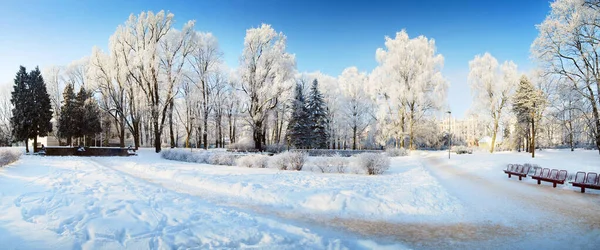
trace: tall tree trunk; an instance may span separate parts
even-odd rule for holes
[[[492,132],[493,135],[492,136],[490,151],[490,153],[492,153],[494,152],[496,140],[498,128],[499,126],[499,122],[497,117],[499,117],[499,115],[497,115],[494,119],[494,128]]]
[[[531,131],[531,150],[532,158],[535,158],[535,139],[536,135],[535,130],[535,118],[532,118],[532,123],[531,121],[532,126]],[[535,104],[534,107],[535,109]]]
[[[25,139],[26,153],[27,153],[31,152],[29,150],[28,139]]]
[[[161,152],[161,132],[159,127],[159,123],[158,119],[154,119],[153,123],[154,131],[154,142],[155,152],[157,153]]]
[[[570,120],[568,121],[569,133],[569,142],[571,150],[572,151],[574,151],[574,139],[573,130],[572,121]]]
[[[175,139],[173,125],[173,117],[174,101],[171,101],[169,105],[169,121],[170,139],[170,146],[171,148],[175,148]]]
[[[119,136],[119,144],[121,148],[124,148],[125,146],[125,122],[123,117],[121,117],[118,122],[118,126],[120,127]]]
[[[352,129],[353,129],[353,144],[352,149],[355,150],[356,150],[357,144],[356,142],[357,138],[357,127],[355,124]]]
[[[33,142],[33,146],[32,144],[33,148],[33,153],[36,153],[37,151],[37,136],[38,138],[37,134],[35,137],[34,135]]]
[[[135,150],[138,150],[141,145],[140,144],[140,137],[141,139],[140,130],[140,121],[134,121],[132,122],[133,128],[133,133]]]
[[[409,139],[409,149],[411,150],[415,149],[413,148],[414,138],[414,104],[412,104],[410,110],[410,119],[409,123],[410,129],[409,127],[410,132]],[[451,135],[449,135],[449,138],[451,138]]]
[[[258,121],[256,121],[254,125],[253,138],[255,145],[255,149],[259,150],[257,151],[262,151],[262,138],[263,140],[262,131],[262,122]]]
[[[208,112],[205,111],[204,113],[203,128],[203,135],[202,133],[203,139],[203,143],[204,143],[203,147],[205,150],[208,149],[208,131],[207,133],[208,127]]]

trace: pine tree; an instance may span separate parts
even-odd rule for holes
[[[67,84],[63,92],[63,101],[60,116],[59,118],[58,133],[59,136],[67,139],[67,144],[72,146],[72,137],[74,137],[76,133],[76,125],[78,122],[76,119],[76,114],[78,111],[76,101],[76,96],[72,84]]]
[[[83,138],[86,134],[87,125],[86,116],[85,103],[89,96],[88,92],[87,92],[83,86],[82,86],[77,94],[75,101],[75,109],[78,111],[74,115],[75,122],[74,136],[79,138]]]
[[[13,105],[12,114],[10,121],[12,129],[12,136],[15,141],[25,141],[26,148],[26,152],[29,153],[29,149],[27,141],[32,126],[31,115],[32,111],[31,109],[32,105],[31,90],[29,86],[29,77],[25,67],[21,66],[14,80],[13,92],[11,94],[11,104]]]
[[[522,76],[520,80],[518,88],[513,97],[513,111],[517,118],[518,126],[521,130],[521,134],[525,134],[528,139],[528,148],[532,154],[532,157],[535,157],[535,142],[536,132],[535,123],[538,119],[541,109],[544,105],[545,101],[540,91],[536,89],[534,85],[528,80],[526,76]]]
[[[94,98],[88,92],[88,97],[83,106],[82,111],[84,115],[84,126],[80,128],[83,132],[83,135],[91,138],[97,134],[102,132],[101,124],[100,109],[98,104]]]
[[[329,136],[329,124],[327,107],[323,96],[320,92],[318,88],[318,81],[315,79],[312,84],[307,102],[308,118],[310,142],[310,148],[327,148],[328,144]]]
[[[31,108],[33,112],[30,113],[31,115],[32,126],[28,137],[34,141],[34,152],[37,152],[37,140],[38,136],[47,136],[52,130],[52,125],[51,121],[53,113],[49,94],[48,94],[45,82],[39,69],[37,66],[29,75],[31,92],[32,93],[31,100],[32,104]]]
[[[309,142],[308,137],[309,127],[307,123],[308,119],[308,115],[305,103],[305,99],[303,94],[303,90],[301,85],[297,83],[295,90],[295,94],[294,99],[292,105],[292,116],[288,124],[287,131],[288,142],[292,145],[297,148],[309,148]]]

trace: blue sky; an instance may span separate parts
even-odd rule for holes
[[[123,23],[131,13],[138,14],[143,11],[168,10],[175,14],[177,29],[188,20],[196,20],[196,29],[213,33],[218,38],[225,55],[225,61],[231,67],[237,66],[246,29],[268,23],[288,37],[288,51],[295,54],[299,71],[319,71],[337,77],[345,67],[356,66],[362,71],[370,72],[376,65],[375,56],[376,49],[384,46],[384,36],[394,36],[395,32],[405,29],[411,37],[422,35],[435,39],[438,50],[445,58],[444,75],[450,82],[448,102],[455,115],[461,117],[471,104],[471,96],[467,81],[468,63],[475,55],[489,52],[500,61],[513,60],[523,72],[534,67],[528,56],[530,45],[538,34],[535,25],[541,23],[550,9],[548,0],[506,1],[376,1],[297,1],[277,0],[255,1],[248,0],[168,1],[108,1],[36,0],[30,1],[5,0],[0,5],[0,83],[11,83],[20,64],[31,68],[36,66],[65,65],[74,60],[90,54],[94,44],[106,50],[109,38],[119,24]]]

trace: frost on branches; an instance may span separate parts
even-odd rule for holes
[[[240,61],[241,88],[245,96],[249,102],[245,111],[249,116],[255,148],[259,150],[263,150],[263,142],[265,142],[264,126],[265,121],[269,112],[277,107],[282,100],[279,99],[282,94],[291,89],[291,80],[295,66],[295,56],[286,52],[286,37],[282,33],[278,33],[269,25],[263,24],[258,28],[247,29],[246,36],[244,42],[244,49]]]
[[[410,39],[405,31],[397,32],[395,38],[385,37],[385,48],[377,48],[376,57],[379,64],[373,71],[370,77],[371,85],[375,87],[374,93],[380,106],[377,114],[379,131],[378,141],[385,145],[390,139],[394,139],[396,146],[404,147],[404,137],[409,136],[408,148],[414,148],[415,137],[419,129],[416,125],[433,111],[440,110],[445,104],[448,85],[441,73],[444,60],[443,56],[437,53],[434,40],[421,36]]]
[[[500,66],[498,62],[492,55],[486,52],[483,56],[477,55],[469,64],[470,70],[468,79],[471,87],[471,91],[474,98],[473,103],[475,110],[480,110],[485,113],[491,121],[492,127],[492,138],[490,152],[494,151],[499,128],[499,124],[503,115],[510,103],[510,99],[519,81],[519,76],[517,70],[517,65],[512,62],[505,62]]]

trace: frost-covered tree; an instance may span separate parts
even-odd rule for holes
[[[178,65],[161,63],[161,59],[165,59],[165,54],[173,55],[173,51],[166,52],[161,45],[161,41],[166,38],[172,28],[174,15],[163,11],[156,13],[150,12],[143,12],[137,16],[132,14],[124,24],[119,26],[111,38],[112,43],[119,45],[119,50],[110,53],[118,53],[123,66],[127,68],[131,82],[139,88],[149,109],[149,115],[155,149],[156,153],[161,151],[161,140],[165,123],[169,114],[169,109],[174,98],[176,78],[168,78],[168,71],[177,75]],[[183,30],[191,30],[194,22],[188,22]],[[167,76],[161,74],[167,73]]]
[[[600,113],[598,109],[600,98],[598,91],[600,87],[600,34],[600,3],[596,0],[557,0],[551,4],[551,12],[542,23],[538,26],[539,34],[532,46],[532,53],[541,62],[548,73],[564,77],[568,81],[557,81],[557,84],[571,85],[571,88],[562,88],[575,90],[581,98],[585,99],[591,108],[592,120],[592,129],[597,147],[600,153]]]
[[[329,135],[329,130],[328,109],[323,96],[320,92],[317,79],[314,79],[310,88],[310,91],[306,103],[306,109],[308,113],[307,121],[309,126],[310,144],[311,148],[323,149],[328,147]]]
[[[345,122],[351,132],[352,144],[352,149],[354,150],[358,149],[359,137],[365,130],[372,120],[372,102],[369,95],[367,93],[367,75],[363,72],[359,72],[356,67],[349,67],[344,70],[338,79],[343,96],[342,112],[345,117]]]
[[[404,30],[396,33],[396,38],[385,37],[385,48],[377,48],[376,57],[379,64],[370,75],[371,86],[375,88],[371,93],[376,94],[379,106],[378,121],[381,136],[380,141],[385,144],[390,137],[395,137],[396,141],[401,140],[400,146],[404,146],[404,140],[400,138],[408,134],[409,142],[409,148],[413,148],[414,139],[417,128],[416,124],[432,111],[440,110],[444,105],[448,85],[441,73],[444,60],[443,56],[437,53],[434,40],[421,36],[411,39]]]
[[[309,148],[311,143],[310,139],[311,135],[311,125],[309,121],[309,111],[307,108],[306,102],[303,91],[303,86],[299,83],[297,83],[294,92],[294,97],[292,101],[291,107],[292,113],[290,118],[288,122],[287,131],[288,142],[296,148]]]
[[[192,39],[192,47],[190,52],[190,56],[188,59],[191,65],[193,75],[192,79],[199,91],[199,102],[201,115],[199,116],[202,120],[198,122],[202,125],[201,130],[203,145],[206,150],[208,147],[208,129],[209,117],[214,108],[212,96],[214,95],[218,76],[220,76],[220,67],[222,60],[223,54],[219,47],[216,37],[210,33],[194,32]],[[218,78],[220,81],[223,77]]]
[[[536,128],[536,124],[541,118],[541,113],[545,105],[545,100],[542,93],[531,83],[527,77],[523,75],[520,80],[516,91],[512,99],[512,109],[515,114],[518,123],[524,134],[527,134],[526,138],[528,138],[529,146],[527,151],[531,153],[533,159],[535,156]]]
[[[4,86],[0,86],[1,91],[0,92],[0,146],[10,146],[12,139],[12,130],[10,122],[12,114],[12,105],[10,101],[11,99],[11,91],[7,89],[10,87],[8,85]]]
[[[511,61],[499,65],[497,60],[489,53],[485,53],[483,56],[477,55],[469,64],[470,70],[468,79],[471,87],[471,91],[474,99],[473,102],[474,108],[488,114],[491,121],[491,127],[492,138],[490,152],[494,151],[495,146],[500,123],[503,115],[510,103],[510,99],[519,80],[516,64]]]
[[[248,115],[250,124],[252,131],[255,148],[259,150],[263,150],[263,143],[265,140],[265,123],[268,113],[279,105],[281,101],[280,96],[285,92],[290,90],[292,74],[295,67],[295,56],[286,52],[286,37],[282,33],[278,33],[269,25],[263,24],[258,28],[253,28],[247,30],[244,42],[244,49],[241,57],[239,70],[241,78],[240,82],[241,88],[247,100],[245,107],[245,111]]]

